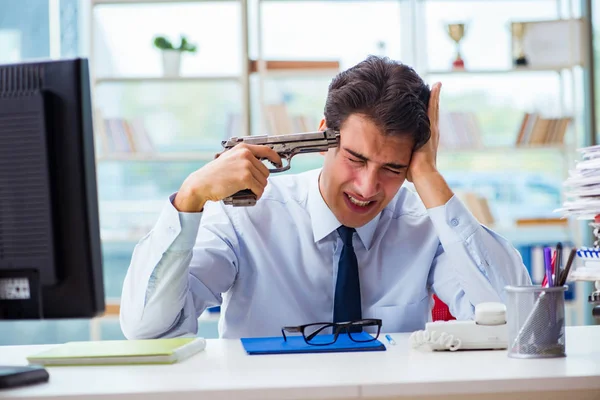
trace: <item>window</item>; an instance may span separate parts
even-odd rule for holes
[[[0,2],[0,63],[18,62],[22,60],[41,59],[52,57],[70,57],[78,55],[80,40],[78,20],[79,10],[77,0],[22,0]],[[0,321],[0,345],[17,344],[32,344],[59,343],[71,340],[89,340],[89,321],[81,320],[48,320],[46,321]]]
[[[135,243],[152,228],[169,195],[177,191],[187,175],[210,161],[221,148],[219,141],[239,134],[243,113],[250,112],[252,134],[267,133],[262,120],[266,105],[285,104],[289,117],[299,122],[296,129],[316,130],[322,117],[327,88],[336,71],[292,71],[248,75],[250,104],[245,104],[245,57],[273,60],[334,60],[345,70],[371,54],[386,55],[413,65],[429,84],[442,80],[442,111],[474,115],[481,147],[441,150],[437,163],[454,190],[475,192],[487,198],[496,221],[510,227],[517,218],[554,217],[553,210],[562,203],[561,184],[576,147],[583,143],[583,71],[577,68],[561,71],[511,71],[510,20],[545,20],[570,16],[565,4],[551,0],[490,0],[418,1],[387,0],[343,1],[251,0],[249,30],[243,32],[241,1],[233,0],[136,4],[105,4],[93,6],[89,0],[22,0],[0,3],[0,62],[84,55],[91,57],[95,128],[98,159],[97,172],[106,293],[108,300],[118,299]],[[102,339],[123,337],[115,320],[90,327],[89,321],[0,322],[0,344],[47,343],[88,339],[99,331]],[[515,149],[517,135],[525,112],[574,116],[563,145]],[[182,56],[180,76],[164,77],[160,52],[152,45],[156,35],[165,35],[176,42],[183,33],[199,50]],[[449,70],[457,48],[446,32],[446,24],[459,21],[468,24],[460,49],[469,72],[457,75]],[[323,158],[318,153],[293,158],[291,174],[322,166]],[[215,334],[214,325],[201,326],[201,334],[209,337]],[[123,133],[126,128],[135,140],[129,143]],[[246,55],[243,44],[247,36],[251,45]]]

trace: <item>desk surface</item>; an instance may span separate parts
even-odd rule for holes
[[[209,339],[204,351],[178,364],[150,366],[115,366],[49,367],[50,379],[48,383],[11,390],[0,390],[0,399],[40,399],[57,398],[74,400],[87,398],[102,399],[152,399],[165,398],[172,400],[208,398],[215,399],[282,399],[371,398],[455,395],[461,397],[494,393],[555,391],[561,390],[594,392],[591,398],[600,398],[600,326],[567,327],[567,357],[556,359],[534,359],[525,360],[509,358],[505,350],[489,351],[425,352],[408,348],[408,334],[391,334],[398,345],[392,346],[383,339],[389,351],[380,352],[248,356],[238,340]],[[49,348],[50,345],[0,347],[0,364],[25,365],[27,355]]]

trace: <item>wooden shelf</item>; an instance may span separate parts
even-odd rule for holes
[[[175,153],[118,153],[107,155],[98,156],[97,161],[100,162],[114,161],[125,162],[127,161],[132,162],[189,162],[198,161],[205,162],[213,160],[218,151],[213,152],[203,151],[205,152]]]
[[[95,84],[110,83],[144,83],[148,82],[152,83],[156,83],[197,82],[231,81],[238,82],[240,81],[240,75],[207,75],[205,76],[189,76],[167,77],[158,76],[154,77],[100,77],[95,79]]]
[[[318,75],[334,75],[340,71],[340,61],[332,60],[263,60],[264,65],[262,70],[259,69],[259,62],[256,60],[249,60],[249,73],[259,73],[263,72],[269,75],[280,76],[286,76],[303,74]]]
[[[336,69],[289,69],[287,70],[272,70],[264,72],[264,78],[267,79],[295,78],[301,78],[305,77],[312,78],[326,78],[331,79],[340,72]]]
[[[120,299],[106,299],[105,302],[105,310],[101,317],[118,317],[120,314]]]
[[[564,66],[549,68],[527,68],[525,67],[521,68],[499,69],[484,69],[446,70],[430,70],[426,71],[425,75],[492,75],[511,74],[522,73],[545,72],[549,72],[558,73],[565,69],[569,69],[574,67],[574,65],[566,65]]]
[[[526,227],[547,226],[553,226],[568,227],[569,221],[564,218],[560,218],[520,218],[515,221],[516,226],[521,227]]]

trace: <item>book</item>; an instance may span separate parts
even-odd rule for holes
[[[351,340],[347,334],[340,334],[334,343],[326,345],[313,345],[307,344],[302,336],[288,336],[287,342],[281,336],[273,337],[242,338],[241,342],[248,355],[282,354],[297,353],[319,353],[342,352],[373,351],[386,351],[385,345],[378,340],[373,340],[372,336],[365,332],[353,333],[354,338],[364,342],[358,342]],[[321,340],[326,342],[334,335],[320,335]]]
[[[69,342],[59,345],[50,349],[27,357],[28,363],[47,366],[74,365],[105,365],[128,364],[170,364],[181,361],[203,350],[206,345],[205,338],[187,337],[185,338],[153,339],[133,340],[116,340]]]

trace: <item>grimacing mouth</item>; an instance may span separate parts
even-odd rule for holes
[[[349,199],[352,203],[361,207],[365,207],[374,202],[372,201],[361,201],[359,200],[347,193],[344,193]]]

